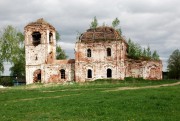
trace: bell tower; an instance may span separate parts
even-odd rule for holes
[[[52,64],[55,59],[56,51],[56,38],[55,40],[56,35],[56,31],[54,27],[45,21],[43,20],[45,19],[41,18],[34,22],[32,22],[25,26],[24,30],[25,34],[25,44],[26,68],[26,83],[28,84],[36,82],[44,82],[44,72],[42,71],[44,67],[45,64]]]

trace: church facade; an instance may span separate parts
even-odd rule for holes
[[[56,31],[54,27],[42,19],[38,19],[36,22],[32,22],[25,26],[24,30],[25,34],[25,44],[26,66],[26,84],[29,84],[37,82],[46,83],[61,83],[74,81],[77,82],[81,82],[92,81],[98,79],[107,79],[105,78],[120,79],[122,80],[126,77],[141,77],[145,79],[150,79],[157,80],[162,79],[162,61],[146,60],[135,60],[128,58],[127,48],[128,46],[124,38],[120,36],[118,32],[114,29],[110,27],[98,27],[94,29],[88,29],[86,32],[82,33],[75,44],[75,59],[63,60],[56,60]]]

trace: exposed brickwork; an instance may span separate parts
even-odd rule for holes
[[[124,38],[120,36],[117,31],[110,27],[99,27],[95,29],[89,29],[80,36],[75,45],[75,59],[65,60],[55,60],[56,50],[56,41],[55,37],[56,31],[54,27],[42,19],[40,19],[35,22],[32,22],[25,26],[25,36],[26,70],[26,78],[27,84],[33,83],[39,81],[43,83],[51,83],[53,82],[58,83],[62,83],[70,81],[83,82],[88,81],[92,81],[96,79],[105,78],[124,79],[124,77],[141,77],[145,79],[152,79],[156,80],[158,79],[162,79],[162,61],[155,61],[133,60],[127,58],[127,44]]]

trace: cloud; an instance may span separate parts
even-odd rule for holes
[[[104,23],[110,26],[112,21],[117,17],[120,19],[120,26],[122,29],[123,34],[127,39],[130,38],[134,41],[145,47],[149,44],[152,50],[157,50],[161,58],[168,58],[169,56],[175,49],[180,48],[180,44],[178,44],[180,40],[180,36],[179,35],[180,31],[179,27],[180,23],[180,6],[179,8],[180,0],[112,0],[60,0],[18,0],[14,1],[10,0],[0,0],[0,27],[8,25],[12,25],[23,31],[23,27],[30,22],[34,21],[39,18],[43,18],[50,23],[57,29],[61,36],[61,41],[60,43],[68,54],[70,58],[74,58],[74,44],[76,41],[76,37],[78,32],[82,33],[88,29],[91,21],[95,15],[98,20],[99,25],[102,25]],[[168,64],[164,61],[168,59],[163,59],[164,66]],[[165,66],[164,70],[167,68]]]

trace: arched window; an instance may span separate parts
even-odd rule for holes
[[[91,49],[87,49],[87,57],[91,57]]]
[[[65,70],[63,69],[60,70],[61,75],[61,79],[65,79]]]
[[[87,78],[92,78],[92,70],[90,69],[88,69],[87,74]]]
[[[49,33],[49,43],[52,43],[53,38],[52,40],[53,34],[51,33]]]
[[[111,78],[112,76],[112,70],[111,69],[107,69],[107,78]]]
[[[107,48],[107,56],[111,56],[111,48]]]
[[[32,33],[33,45],[36,46],[39,44],[40,44],[41,36],[40,32],[34,32]]]

